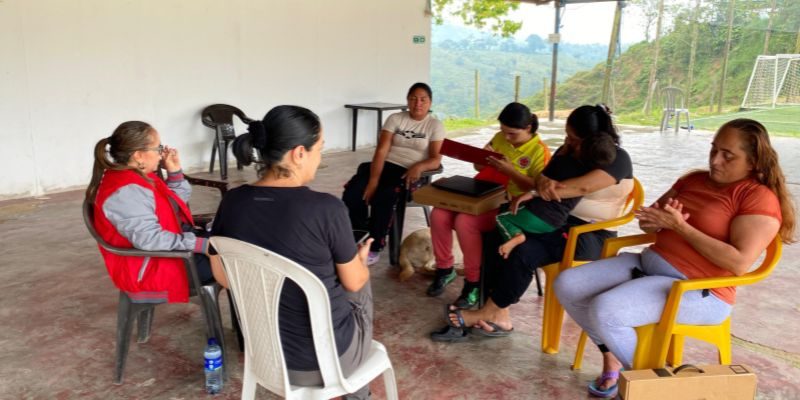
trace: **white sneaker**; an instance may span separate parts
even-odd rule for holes
[[[378,252],[374,252],[370,251],[368,254],[367,261],[367,265],[370,266],[376,264],[380,259],[380,253]]]

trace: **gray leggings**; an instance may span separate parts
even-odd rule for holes
[[[606,346],[628,369],[632,368],[633,359],[637,338],[634,328],[658,322],[668,295],[674,281],[688,279],[655,252],[646,248],[641,254],[623,253],[616,257],[597,261],[562,272],[554,283],[555,294],[567,312],[586,332],[595,344]],[[719,324],[729,316],[733,307],[712,294],[703,297],[702,291],[690,291],[685,293],[681,301],[677,319],[680,324],[707,325]],[[632,270],[637,267],[642,270],[647,276],[632,280]]]
[[[348,348],[339,358],[340,365],[344,376],[349,376],[356,368],[360,366],[367,357],[371,348],[373,332],[373,301],[371,287],[369,280],[358,292],[345,292],[352,306],[352,312],[355,322],[355,327],[352,340]],[[290,384],[304,386],[323,386],[322,376],[319,371],[299,371],[288,369]],[[347,400],[365,400],[370,398],[369,384],[352,393],[342,397]]]

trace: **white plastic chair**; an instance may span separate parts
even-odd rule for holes
[[[395,376],[387,351],[381,343],[373,340],[367,359],[348,377],[344,376],[339,363],[333,329],[330,302],[326,288],[314,274],[296,263],[275,253],[245,242],[225,237],[211,237],[210,242],[221,256],[230,287],[233,292],[245,340],[245,359],[243,377],[242,399],[254,399],[258,384],[272,392],[288,399],[328,399],[354,392],[367,384],[380,374],[384,375],[387,399],[394,400],[398,398]],[[278,318],[280,294],[286,277],[295,282],[304,292],[308,300],[313,339],[324,387],[302,387],[290,385],[283,350],[281,345]]]
[[[674,117],[675,119],[675,133],[678,133],[680,126],[680,115],[685,113],[687,128],[690,132],[692,128],[689,115],[689,110],[685,107],[683,90],[673,87],[665,87],[661,92],[663,103],[663,111],[660,130],[661,132],[665,131],[670,120]]]

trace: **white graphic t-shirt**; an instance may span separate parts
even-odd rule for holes
[[[413,120],[407,111],[391,114],[384,124],[382,129],[393,133],[392,145],[388,155],[386,161],[408,168],[414,164],[429,157],[429,144],[433,141],[443,141],[446,135],[444,127],[440,121],[430,114],[420,121]]]

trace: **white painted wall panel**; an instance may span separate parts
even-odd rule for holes
[[[425,13],[426,0],[268,0],[72,0],[4,0],[0,2],[0,121],[4,146],[0,146],[0,198],[30,196],[85,185],[90,177],[94,142],[108,135],[123,120],[140,119],[150,122],[161,132],[163,142],[180,148],[185,168],[207,168],[213,133],[199,122],[200,109],[212,103],[230,103],[242,108],[250,117],[261,118],[269,108],[279,104],[303,104],[320,115],[326,132],[327,151],[347,150],[351,135],[351,112],[342,106],[347,103],[378,101],[404,102],[405,92],[412,82],[429,80],[430,45],[412,44],[413,35],[430,36],[430,19]],[[359,119],[359,146],[375,145],[376,113],[361,112]]]

